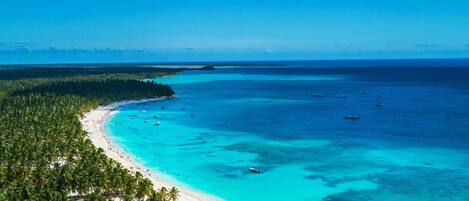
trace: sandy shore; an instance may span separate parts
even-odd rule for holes
[[[161,173],[150,171],[142,165],[130,155],[124,152],[121,148],[114,144],[112,142],[104,127],[107,120],[118,112],[117,107],[127,104],[145,102],[163,100],[169,97],[160,97],[162,98],[145,99],[137,101],[124,101],[118,102],[105,106],[101,106],[87,113],[80,119],[83,129],[88,132],[88,138],[92,141],[95,146],[104,150],[107,156],[121,163],[126,168],[132,172],[138,171],[151,180],[157,189],[163,186],[169,188],[175,186],[180,190],[180,196],[179,201],[210,201],[221,200],[213,196],[199,192],[193,189],[176,184],[167,176]]]

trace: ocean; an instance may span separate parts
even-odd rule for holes
[[[157,78],[153,80],[171,85],[177,95],[175,99],[122,106],[119,113],[106,124],[113,141],[150,169],[167,174],[180,184],[232,201],[321,201],[369,200],[384,201],[447,201],[469,200],[469,67],[405,67],[405,63],[395,67],[334,67],[322,68],[310,67],[306,64],[299,65],[219,68],[213,71],[186,71],[171,77]],[[249,171],[250,166],[260,170],[260,174]],[[360,116],[355,120],[343,117]]]

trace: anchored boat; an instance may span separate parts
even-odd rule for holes
[[[335,94],[335,98],[340,99],[344,99],[348,97],[342,94],[337,94],[336,96]]]
[[[354,120],[358,120],[361,119],[361,116],[357,114],[353,113],[352,113],[348,115],[346,115],[345,114],[344,119]]]
[[[383,107],[384,106],[384,102],[382,101],[378,101],[376,104],[377,107]]]
[[[249,167],[249,172],[251,173],[260,174],[261,172],[262,171],[258,169],[253,167]]]
[[[326,96],[323,94],[312,94],[311,96],[315,98],[321,98]]]

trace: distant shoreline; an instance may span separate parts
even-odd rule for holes
[[[163,187],[169,188],[174,186],[177,187],[180,193],[179,201],[211,201],[222,200],[214,196],[203,193],[187,187],[176,184],[170,177],[160,172],[151,171],[141,164],[133,157],[116,144],[112,142],[105,128],[106,122],[111,118],[118,113],[117,108],[123,105],[166,100],[174,97],[158,97],[156,98],[151,98],[139,100],[122,101],[113,103],[109,105],[96,108],[85,114],[80,120],[82,127],[88,134],[87,138],[91,140],[94,145],[98,148],[102,148],[107,156],[122,164],[122,166],[126,168],[133,173],[137,171],[141,172],[143,176],[151,180],[155,189]]]
[[[135,67],[179,68],[190,70],[199,68],[205,66],[214,66],[215,68],[236,67],[262,67],[267,66],[280,67],[295,66],[298,64],[307,64],[311,67],[316,68],[329,68],[372,67],[396,67],[396,65],[403,67],[469,67],[469,57],[444,57],[440,58],[422,57],[395,57],[388,58],[384,57],[382,58],[339,58],[323,59],[319,58],[315,59],[272,59],[238,60],[190,61],[169,61],[165,62],[143,61],[110,61],[106,62],[102,61],[85,62],[75,61],[57,61],[43,62],[39,61],[19,62],[0,62],[0,68],[31,68],[46,67],[59,68],[63,67],[90,68],[95,68],[102,67],[109,68],[126,66]]]

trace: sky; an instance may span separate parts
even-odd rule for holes
[[[72,60],[107,61],[141,61],[238,60],[304,59],[397,58],[469,58],[469,1],[465,0],[291,0],[100,0],[2,0],[0,7],[0,63],[16,63],[22,59],[31,62],[56,62]]]

